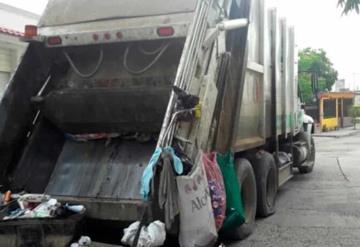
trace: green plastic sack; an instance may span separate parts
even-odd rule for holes
[[[234,159],[233,155],[230,151],[228,154],[222,155],[217,153],[217,161],[221,170],[223,177],[225,186],[226,194],[226,205],[227,203],[226,212],[226,218],[223,225],[222,230],[225,231],[231,230],[241,225],[245,222],[245,213],[241,196],[241,190],[236,173]]]

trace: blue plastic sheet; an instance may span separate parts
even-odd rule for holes
[[[151,158],[143,174],[141,184],[141,195],[144,200],[148,200],[148,198],[150,191],[150,184],[152,179],[154,175],[154,170],[157,164],[162,153],[163,152],[169,152],[172,156],[174,169],[177,174],[177,175],[181,175],[183,172],[183,165],[180,159],[175,153],[174,149],[172,147],[168,147],[163,149],[161,148],[157,148]]]

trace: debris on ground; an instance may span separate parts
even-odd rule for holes
[[[75,205],[63,204],[56,199],[48,195],[40,194],[13,194],[9,191],[3,195],[1,202],[1,208],[2,208],[0,217],[5,221],[8,220],[20,219],[39,218],[65,218],[71,215],[83,213],[85,211],[85,207],[82,205]]]

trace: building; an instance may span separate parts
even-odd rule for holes
[[[321,93],[319,98],[319,110],[320,128],[324,131],[353,126],[353,119],[350,110],[354,104],[355,94],[354,92],[329,92],[325,93]]]
[[[339,80],[337,80],[334,85],[334,88],[333,88],[335,92],[340,92],[345,91],[345,80],[343,79]]]
[[[20,37],[23,36],[23,32],[25,24],[37,24],[40,16],[30,12],[17,8],[1,3],[0,4],[0,96],[2,95],[7,84],[19,61],[26,48],[27,44],[20,41]]]
[[[360,91],[356,91],[355,94],[354,104],[355,106],[359,106],[360,108]]]

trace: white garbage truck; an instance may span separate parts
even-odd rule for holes
[[[120,228],[142,219],[148,201],[144,201],[140,193],[143,174],[156,147],[174,147],[194,162],[199,152],[233,153],[235,161],[235,167],[245,214],[245,223],[223,234],[232,239],[243,239],[253,232],[255,217],[265,217],[275,212],[275,199],[279,187],[292,178],[296,169],[301,173],[310,173],[314,168],[315,148],[312,136],[313,127],[311,119],[305,115],[298,95],[297,58],[294,29],[262,0],[50,0],[37,26],[26,26],[24,40],[30,44],[10,81],[0,105],[0,157],[2,190],[48,195],[60,201],[84,205],[86,213],[81,234],[90,236],[93,240],[116,244],[120,243]],[[51,231],[44,226],[29,231],[19,226],[14,234],[0,236],[0,246],[23,246],[22,243],[39,243],[33,246],[66,246],[75,233],[69,233],[63,238],[59,232]],[[156,173],[153,175],[151,193],[156,196],[158,190]],[[162,210],[149,210],[154,221]],[[11,222],[1,222],[0,228],[8,226]],[[181,103],[179,98],[188,99]]]

